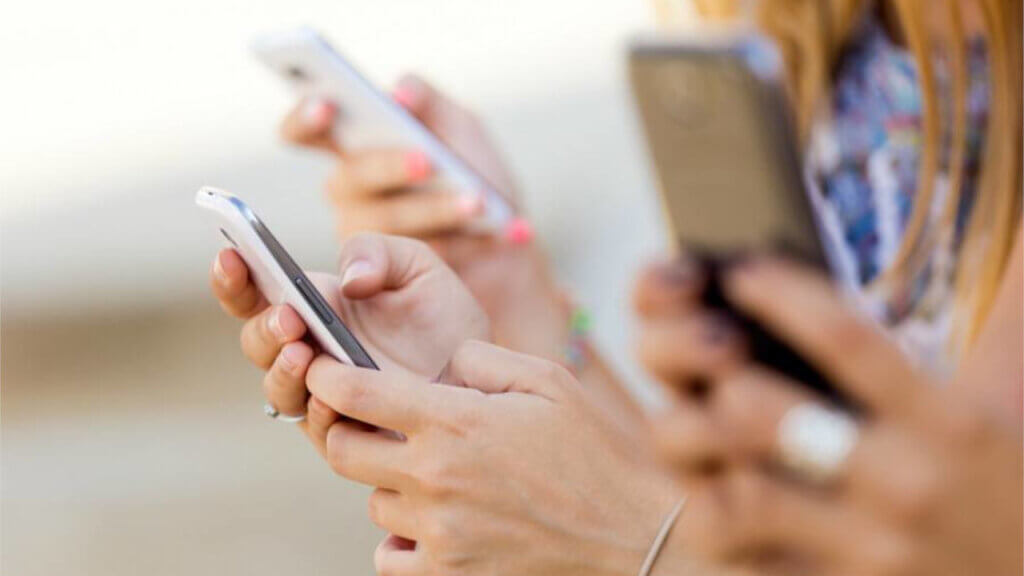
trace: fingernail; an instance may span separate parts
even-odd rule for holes
[[[280,339],[284,339],[287,336],[284,331],[281,320],[282,309],[278,308],[274,312],[269,319],[269,327],[272,333]]]
[[[522,218],[516,218],[508,224],[505,231],[505,235],[509,242],[516,245],[524,245],[530,243],[534,237],[534,230],[531,224],[526,220]]]
[[[329,119],[333,111],[333,106],[330,102],[320,99],[311,99],[304,103],[301,112],[301,118],[306,125],[318,127],[326,123]]]
[[[687,261],[683,260],[674,260],[672,262],[660,265],[656,268],[656,279],[666,285],[676,287],[683,287],[691,285],[697,280],[697,274],[693,265]]]
[[[228,283],[228,277],[226,272],[223,266],[222,261],[223,254],[221,253],[216,256],[214,267],[214,273],[216,277],[220,282],[224,283]]]
[[[392,91],[392,96],[395,101],[404,108],[409,109],[414,109],[419,99],[418,93],[406,86],[398,86]]]
[[[285,346],[281,352],[280,359],[282,366],[286,371],[291,372],[296,370],[302,358],[300,358],[300,352],[298,346]]]
[[[349,263],[344,272],[342,278],[342,285],[343,287],[354,281],[367,276],[372,273],[374,268],[370,262],[362,259],[356,259]]]
[[[756,277],[765,262],[764,257],[752,256],[746,256],[730,264],[726,271],[725,277],[727,290],[739,285],[741,289],[746,285],[757,281]]]
[[[456,201],[456,209],[459,215],[465,217],[475,216],[480,213],[484,205],[482,198],[478,195],[467,195],[459,196]]]
[[[422,152],[418,151],[411,151],[405,154],[404,160],[404,164],[407,177],[410,182],[418,182],[426,179],[430,174],[432,169],[431,162],[428,156]]]

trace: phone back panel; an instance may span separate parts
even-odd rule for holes
[[[801,168],[782,93],[764,54],[757,55],[751,46],[732,44],[710,48],[678,42],[635,42],[630,53],[630,71],[632,84],[669,227],[679,242],[691,249],[712,254],[730,254],[753,250],[774,249],[815,262],[825,263],[817,226],[806,195]]]
[[[805,187],[801,167],[781,90],[776,82],[779,67],[755,45],[733,44],[710,48],[661,41],[633,45],[630,63],[633,88],[646,133],[669,226],[678,243],[702,263],[707,280],[701,299],[704,306],[725,315],[744,332],[750,359],[809,388],[827,400],[857,413],[861,408],[802,355],[754,319],[733,307],[724,290],[723,275],[733,257],[752,251],[774,251],[829,270],[829,263]]]

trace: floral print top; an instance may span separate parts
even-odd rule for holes
[[[969,50],[968,142],[956,231],[924,258],[926,263],[907,285],[884,293],[868,288],[894,260],[913,209],[917,191],[922,139],[922,96],[913,55],[892,41],[879,23],[869,19],[851,42],[838,66],[827,119],[822,119],[813,131],[808,159],[808,179],[836,266],[872,315],[890,328],[897,341],[923,365],[943,374],[952,368],[949,340],[952,311],[953,264],[975,189],[988,100],[984,46],[975,43]],[[929,214],[933,226],[947,199],[946,174],[940,168]],[[952,106],[948,69],[940,60],[935,66],[940,106]],[[939,164],[948,166],[948,145]]]

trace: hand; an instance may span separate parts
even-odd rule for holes
[[[344,421],[333,422],[319,442],[327,446],[327,457],[337,474],[377,488],[369,502],[371,520],[392,534],[380,544],[375,557],[378,573],[387,576],[422,574],[634,574],[639,567],[661,521],[675,502],[673,491],[650,460],[609,426],[570,373],[556,364],[477,342],[468,342],[455,353],[438,385],[419,377],[353,368],[321,355],[309,369],[306,382],[313,396],[343,415],[402,433],[403,438],[387,437]]]
[[[683,394],[678,398],[699,402],[709,391],[708,386],[716,376],[746,361],[743,337],[724,316],[703,307],[700,300],[706,284],[704,272],[694,261],[684,256],[672,260],[650,266],[641,273],[634,292],[634,308],[640,320],[639,341],[637,345],[637,353],[643,366],[661,382],[670,382]]]
[[[433,377],[440,373],[451,354],[468,338],[488,338],[488,322],[481,309],[459,280],[427,246],[415,240],[369,234],[351,237],[343,247],[341,257],[341,278],[324,274],[309,274],[311,279],[331,306],[385,372]],[[241,332],[242,350],[252,363],[266,372],[263,385],[269,402],[283,414],[301,414],[307,411],[306,371],[316,352],[303,338],[307,326],[289,305],[270,305],[250,278],[246,265],[233,249],[225,249],[218,254],[211,272],[211,287],[222,306],[229,314],[246,320]],[[313,407],[319,416],[334,416],[318,404]]]
[[[668,415],[657,426],[664,457],[684,470],[711,453],[729,463],[721,476],[691,485],[688,508],[677,529],[689,548],[718,563],[746,564],[763,573],[808,573],[824,575],[908,575],[1019,574],[1022,570],[1022,445],[1019,429],[962,384],[942,387],[915,369],[898,349],[871,324],[850,310],[824,280],[792,264],[767,261],[751,263],[731,273],[726,287],[731,301],[786,339],[829,374],[842,389],[867,408],[857,442],[832,484],[811,487],[790,475],[778,475],[781,463],[776,436],[781,418],[797,404],[821,401],[806,390],[783,378],[747,365],[722,376],[702,411],[690,409]]]
[[[286,141],[326,151],[337,159],[337,169],[327,182],[327,195],[337,215],[339,237],[343,239],[362,231],[376,231],[425,239],[459,275],[490,316],[496,341],[508,347],[554,359],[560,357],[568,339],[568,312],[560,302],[543,253],[533,244],[516,244],[499,237],[490,237],[468,232],[466,226],[482,213],[482,201],[469,199],[439,188],[431,182],[432,166],[423,151],[396,149],[344,149],[331,132],[338,111],[332,102],[311,99],[302,103],[285,118],[281,130]],[[477,118],[417,77],[406,77],[399,82],[394,92],[395,99],[490,182],[517,205],[514,183]]]

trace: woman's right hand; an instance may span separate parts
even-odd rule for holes
[[[333,309],[352,331],[383,370],[432,378],[439,374],[452,354],[466,339],[489,339],[489,328],[486,316],[460,281],[426,245],[411,239],[370,234],[352,237],[342,248],[340,278],[332,275],[310,273],[309,277]],[[306,326],[296,311],[286,304],[270,305],[254,282],[245,263],[233,249],[224,249],[218,255],[211,269],[211,288],[224,310],[231,315],[245,320],[241,333],[241,350],[253,364],[266,372],[263,383],[268,402],[283,415],[309,414],[302,427],[312,434],[311,426],[329,426],[335,419],[334,413],[308,397],[305,382],[306,371],[316,352],[304,338]]]
[[[568,334],[568,313],[551,279],[545,256],[534,244],[467,232],[467,225],[483,213],[482,199],[467,198],[449,190],[438,189],[431,181],[432,169],[429,158],[420,150],[396,149],[344,149],[330,132],[339,111],[334,103],[324,100],[304,100],[284,120],[280,131],[288,142],[328,152],[338,161],[326,185],[327,196],[337,216],[337,232],[342,240],[366,230],[413,237],[427,241],[460,277],[490,316],[495,340],[507,347],[560,361]],[[514,183],[477,118],[420,79],[412,76],[401,79],[393,93],[395,99],[498,189],[506,193],[511,204],[517,205]]]

